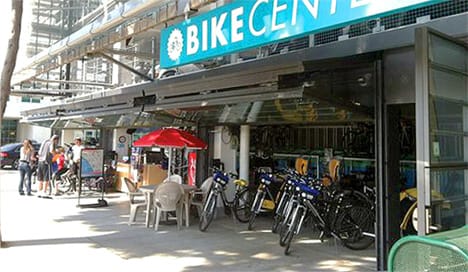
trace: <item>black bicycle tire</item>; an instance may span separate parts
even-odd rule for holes
[[[354,190],[351,193],[351,197],[353,197],[355,201],[357,201],[362,205],[366,205],[373,210],[375,205],[369,196],[368,196],[362,192]]]
[[[284,246],[284,236],[285,232],[288,227],[288,221],[290,220],[291,216],[295,209],[296,209],[295,204],[291,203],[288,202],[286,205],[294,205],[291,209],[284,209],[282,213],[280,218],[279,229],[280,242],[280,246]],[[289,214],[288,212],[288,210],[289,210]],[[287,206],[285,206],[285,207],[286,208]]]
[[[286,237],[288,230],[288,226],[287,228],[286,224],[282,224],[284,225],[281,225],[279,235],[280,236],[279,239],[279,245],[282,247],[284,247],[286,243],[285,244],[286,238]]]
[[[280,215],[275,215],[273,219],[272,230],[271,228],[273,234],[274,233],[278,233],[278,231],[280,224],[281,220],[280,219]]]
[[[289,226],[294,222],[290,222],[293,218],[292,217],[292,213],[293,215],[297,208],[298,207],[294,207],[291,211],[290,214],[286,215],[283,219],[283,223],[281,224],[280,231],[280,237],[279,242],[280,246],[284,247],[286,244],[287,232],[288,232],[290,228]],[[288,223],[289,221],[290,223],[289,225]]]
[[[252,212],[250,215],[250,217],[248,223],[248,230],[253,230],[254,225],[257,214],[261,206],[263,201],[262,202],[264,192],[261,192],[258,196],[256,195],[254,199],[254,203],[252,205]],[[258,201],[255,201],[256,200]]]
[[[66,193],[70,191],[71,189],[71,183],[68,179],[68,178],[62,176],[58,182],[56,186],[57,189],[59,193]]]
[[[284,254],[288,256],[289,254],[290,256],[290,248],[292,240],[295,234],[297,234],[298,234],[299,230],[299,223],[301,219],[302,215],[302,213],[305,211],[302,209],[297,209],[297,213],[295,217],[291,227],[288,230],[285,240],[285,245]],[[297,229],[297,233],[296,232]]]
[[[277,196],[275,208],[275,214],[273,219],[274,219],[272,226],[272,233],[278,233],[278,230],[281,224],[282,219],[284,211],[284,209],[287,205],[289,201],[290,196],[286,191],[285,193],[284,188],[278,201],[278,196]],[[284,197],[283,201],[281,203],[281,199]]]
[[[290,248],[291,242],[294,236],[294,231],[292,231],[288,230],[285,236],[284,247],[284,253],[286,256],[290,255]]]
[[[217,195],[213,193],[208,198],[206,204],[208,208],[203,207],[204,211],[203,210],[201,217],[200,215],[199,229],[200,231],[205,232],[206,230],[213,220],[216,207],[217,199]]]
[[[253,230],[255,222],[256,217],[256,213],[254,212],[253,211],[250,215],[250,217],[248,223],[248,229],[249,231]]]
[[[74,181],[73,182],[71,177],[67,177],[66,180],[67,188],[65,192],[66,193],[72,192],[75,191],[73,187]]]
[[[234,200],[233,210],[234,214],[234,215],[239,222],[243,223],[247,223],[249,220],[251,213],[250,215],[251,205],[251,193],[249,189],[248,188],[244,188],[237,194]],[[244,199],[244,195],[247,195],[247,201],[244,202],[244,206],[240,208],[239,206],[240,202],[240,199]],[[243,218],[241,214],[245,215]]]
[[[360,205],[354,205],[339,215],[337,219],[335,231],[337,231],[338,235],[342,238],[342,229],[346,221],[358,225],[354,229],[351,234],[351,238],[343,239],[343,245],[348,248],[354,250],[362,250],[366,249],[373,244],[375,239],[372,237],[363,235],[362,230],[369,232],[373,232],[374,221],[371,210],[368,207]]]

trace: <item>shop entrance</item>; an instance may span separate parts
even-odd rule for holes
[[[333,181],[348,189],[368,193],[374,206],[373,210],[376,214],[376,132],[376,100],[378,68],[374,56],[363,60],[350,59],[329,61],[325,63],[305,63],[306,71],[299,74],[281,75],[278,81],[279,89],[303,87],[303,97],[265,101],[257,101],[241,105],[225,105],[222,116],[210,115],[229,122],[222,124],[223,128],[218,130],[221,134],[221,141],[235,150],[242,136],[238,123],[250,124],[250,169],[249,182],[258,183],[260,170],[270,169],[274,172],[283,169],[297,169],[299,159],[306,167],[305,172],[313,178],[320,179],[325,176],[333,176]],[[338,163],[334,173],[330,173],[330,165],[332,161]],[[377,255],[373,252],[374,243],[367,248],[371,255]]]

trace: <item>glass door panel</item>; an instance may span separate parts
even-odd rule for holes
[[[417,131],[418,165],[418,215],[425,219],[418,223],[418,234],[424,234],[437,230],[446,230],[456,228],[467,224],[468,214],[468,82],[468,57],[466,44],[440,33],[425,28],[417,29],[416,43],[417,69],[417,84],[416,88],[417,96],[417,122],[421,122]]]
[[[434,231],[451,229],[463,226],[466,224],[466,217],[468,200],[466,196],[468,169],[430,169],[431,204],[429,214],[430,216],[428,224],[429,223],[430,232]]]

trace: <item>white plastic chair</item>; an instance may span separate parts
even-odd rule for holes
[[[182,220],[183,212],[182,210],[183,206],[183,202],[184,190],[181,184],[174,182],[168,181],[163,183],[162,183],[155,189],[153,206],[154,205],[155,216],[153,218],[154,231],[158,230],[159,223],[162,212],[176,211],[176,217],[178,229],[179,231],[182,224]]]
[[[201,216],[202,211],[204,202],[209,191],[213,181],[213,177],[208,177],[201,185],[199,189],[192,192],[191,193],[191,205],[196,206],[199,217]]]
[[[182,184],[182,177],[180,175],[174,174],[166,178],[163,182],[175,182],[179,184]]]
[[[127,188],[128,192],[127,193],[129,197],[130,211],[129,220],[128,224],[130,225],[134,223],[135,223],[138,210],[146,208],[147,204],[146,199],[141,197],[145,197],[144,193],[138,190],[133,181],[128,178],[124,177],[121,178],[123,185],[124,183]]]

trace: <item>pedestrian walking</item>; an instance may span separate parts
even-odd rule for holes
[[[32,196],[31,189],[31,177],[32,173],[31,166],[35,158],[34,156],[35,152],[31,142],[28,138],[23,141],[23,145],[20,150],[19,166],[18,167],[20,175],[20,180],[18,189],[20,195],[24,195],[24,181],[25,177],[27,178],[26,185],[26,192],[28,196]]]

